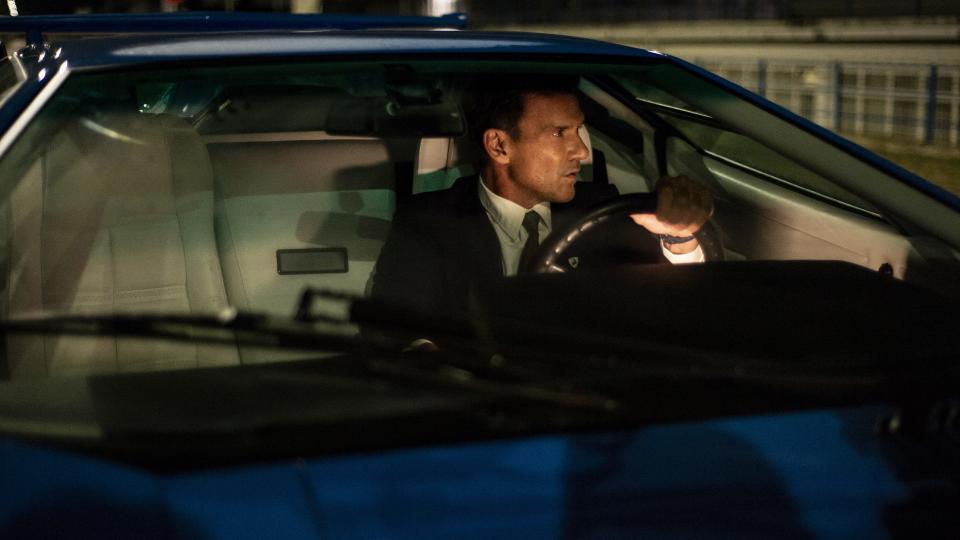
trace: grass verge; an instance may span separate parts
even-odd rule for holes
[[[934,183],[955,194],[960,195],[960,148],[950,147],[934,147],[923,145],[914,145],[880,140],[851,138],[854,141],[868,149]]]

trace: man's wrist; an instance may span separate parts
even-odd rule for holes
[[[676,254],[685,254],[693,251],[700,245],[694,235],[686,236],[677,236],[662,234],[659,235],[662,246],[669,251]]]

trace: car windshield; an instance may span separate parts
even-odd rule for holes
[[[92,375],[211,368],[166,384],[184,385],[188,402],[200,404],[220,371],[243,366],[324,365],[336,375],[299,372],[296,381],[322,384],[332,403],[312,403],[312,414],[341,420],[388,410],[394,414],[463,406],[463,389],[494,399],[520,400],[601,417],[622,406],[624,377],[675,376],[687,362],[701,362],[699,377],[743,375],[744,366],[784,366],[764,359],[798,358],[828,369],[857,364],[862,350],[878,351],[912,328],[937,360],[949,357],[930,336],[942,326],[903,326],[885,342],[863,323],[880,302],[940,310],[938,298],[912,295],[881,279],[907,277],[914,246],[894,221],[869,199],[804,160],[786,158],[777,146],[714,113],[709,100],[751,108],[718,86],[699,103],[686,81],[692,74],[659,60],[625,63],[395,59],[388,61],[286,62],[124,69],[71,73],[0,159],[0,202],[5,336],[0,407],[22,421],[0,420],[9,429],[63,432],[35,420],[34,395],[57,396],[43,405],[63,413],[97,393],[112,411],[122,409],[123,382],[109,378],[75,388],[68,385]],[[687,176],[714,194],[715,214],[698,234],[703,265],[668,264],[670,247],[653,236],[653,251],[630,240],[641,230],[596,234],[580,243],[600,246],[597,256],[565,251],[550,264],[567,266],[562,281],[517,274],[495,250],[490,258],[496,278],[453,304],[441,293],[433,304],[425,302],[424,286],[457,286],[459,264],[470,264],[494,233],[465,226],[470,212],[495,199],[475,180],[484,162],[474,124],[480,87],[531,75],[572,81],[571,126],[556,126],[554,137],[572,137],[580,163],[559,172],[578,180],[577,193],[648,194],[663,176]],[[821,289],[803,288],[812,276],[829,277],[825,291],[861,290],[863,301],[831,330],[857,333],[848,343],[823,353],[830,336],[811,323],[833,302],[811,303]],[[314,390],[304,386],[289,391],[248,373],[225,388],[264,384],[279,401],[276,413],[292,414]],[[866,278],[842,266],[751,266],[721,278],[710,262],[799,260],[849,263],[865,268]],[[377,359],[382,351],[422,346],[424,342],[440,346],[444,365]],[[701,311],[703,324],[737,315],[738,338],[722,327],[677,336],[677,323]],[[390,239],[404,231],[464,227],[467,238],[397,242]],[[395,378],[441,386],[441,391],[403,390],[385,402],[371,395]],[[763,318],[766,301],[804,304],[778,326]],[[214,412],[190,419],[176,413],[168,426],[218,426]],[[144,418],[132,410],[114,418],[114,429],[138,425]],[[630,308],[645,302],[673,306],[657,318]],[[409,270],[386,287],[386,269],[401,262]],[[575,236],[608,219],[606,215],[577,225]],[[446,195],[469,184],[467,204]],[[97,435],[100,427],[73,427],[65,432]],[[506,365],[507,351],[532,363]],[[642,350],[646,364],[622,363]],[[691,400],[700,415],[713,400]],[[66,386],[25,386],[61,378]],[[259,372],[268,381],[290,381],[273,372]],[[736,410],[756,410],[756,403],[744,398]],[[561,209],[553,207],[554,229],[561,229]],[[636,265],[650,252],[661,264]],[[739,339],[756,331],[766,338]],[[734,311],[744,298],[752,307]]]
[[[609,112],[595,100],[605,94],[591,81],[613,71],[638,78],[644,67],[488,62],[324,62],[130,70],[72,74],[1,160],[3,210],[8,226],[5,239],[9,296],[5,318],[74,314],[154,313],[214,315],[229,306],[241,311],[291,317],[304,290],[311,287],[362,297],[370,295],[372,272],[389,233],[395,210],[411,195],[448,188],[459,177],[475,173],[478,153],[469,139],[464,109],[477,80],[531,73],[567,74],[579,81],[590,116],[583,135],[606,159],[607,176],[621,193],[650,191],[655,173],[644,159],[645,122],[630,111]],[[52,346],[40,372],[71,372],[76,361],[81,371],[116,368],[117,356],[89,362]],[[580,180],[592,181],[592,159],[585,160]],[[13,357],[8,363],[15,374],[20,362]]]

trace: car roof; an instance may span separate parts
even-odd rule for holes
[[[24,33],[28,43],[38,45],[46,38],[58,58],[66,59],[72,69],[109,67],[159,62],[249,57],[277,58],[302,56],[424,54],[434,55],[505,54],[511,57],[552,55],[633,58],[665,58],[660,53],[576,37],[516,32],[443,31],[466,28],[466,17],[460,13],[437,17],[382,17],[330,15],[196,13],[165,14],[50,16],[6,18],[0,21],[0,33]]]
[[[633,58],[665,58],[660,53],[584,39],[531,33],[353,30],[326,30],[306,32],[237,32],[206,34],[140,35],[67,41],[57,44],[72,68],[105,67],[155,62],[250,57],[274,57],[405,54],[453,55],[476,54],[544,57],[550,55]]]
[[[313,29],[324,28],[355,29],[362,28],[435,28],[466,29],[467,17],[462,13],[452,13],[438,17],[422,16],[382,16],[339,14],[312,14],[236,12],[174,12],[170,13],[105,13],[91,14],[22,16],[0,19],[0,31],[29,32],[86,32],[109,33],[136,32],[193,32],[216,31]]]

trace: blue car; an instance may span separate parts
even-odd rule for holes
[[[561,36],[467,31],[465,17],[403,18],[218,14],[3,18],[0,25],[7,56],[0,61],[0,329],[0,538],[957,538],[960,533],[960,431],[960,199],[821,127],[686,61],[656,52]],[[481,172],[474,111],[486,88],[550,78],[568,82],[584,121],[569,136],[579,152],[576,191],[613,193],[555,228],[520,269],[472,287],[461,311],[375,293],[388,259],[417,268],[393,289],[416,292],[440,279],[433,272],[456,255],[425,266],[417,249],[392,241],[416,209],[428,230],[438,212],[457,223],[461,210],[442,203],[462,179]],[[638,255],[649,236],[626,216],[656,210],[658,181],[683,176],[711,195],[713,215],[695,234],[703,263],[646,263]]]

